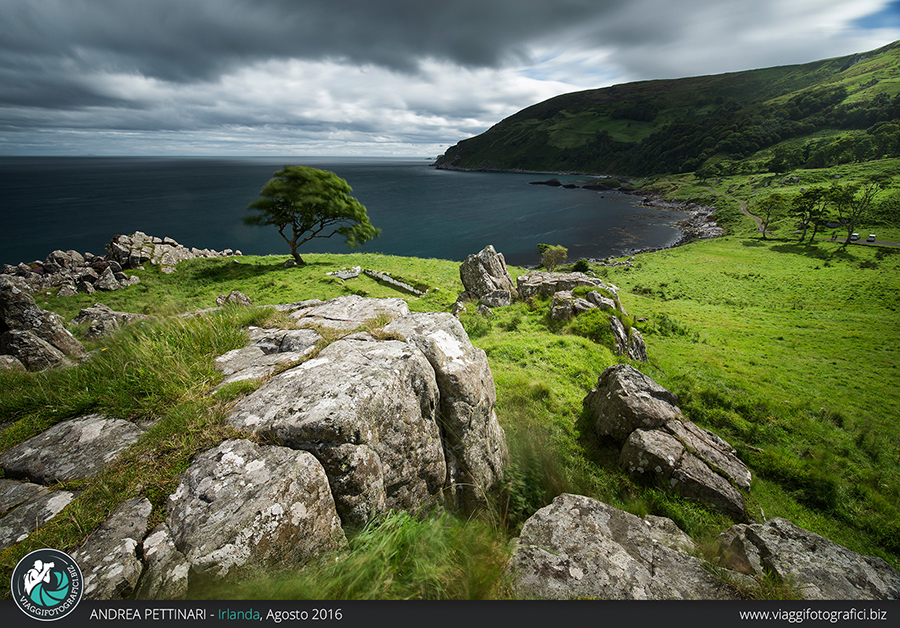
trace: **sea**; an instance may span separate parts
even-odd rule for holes
[[[529,184],[551,175],[437,170],[430,159],[346,157],[226,158],[122,157],[0,157],[0,263],[13,264],[44,259],[52,250],[59,249],[100,254],[113,236],[141,231],[152,236],[169,237],[188,247],[241,250],[244,255],[289,254],[289,248],[274,227],[247,226],[242,222],[266,181],[283,165],[305,165],[335,172],[352,186],[354,196],[366,207],[371,223],[382,230],[381,235],[354,250],[459,261],[491,244],[512,264],[526,266],[539,264],[538,243],[561,245],[569,249],[569,259],[617,257],[639,249],[671,246],[682,235],[675,223],[687,217],[685,213],[640,207],[640,197],[616,192],[602,192]],[[351,252],[339,236],[307,242],[299,252]],[[564,182],[586,178],[554,175]]]

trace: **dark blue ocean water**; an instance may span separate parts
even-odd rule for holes
[[[491,243],[514,265],[538,264],[537,243],[560,244],[569,248],[569,259],[618,255],[634,249],[672,244],[681,235],[674,223],[686,217],[681,213],[637,207],[637,196],[527,185],[548,177],[539,175],[437,171],[425,160],[370,158],[194,158],[4,157],[0,159],[0,264],[43,259],[54,249],[72,249],[100,254],[112,236],[140,231],[160,237],[168,236],[189,247],[241,250],[245,254],[286,254],[290,251],[274,227],[247,227],[241,220],[267,180],[287,162],[331,170],[348,181],[382,235],[356,250],[420,257],[459,260]],[[300,252],[348,252],[341,238],[309,242]]]

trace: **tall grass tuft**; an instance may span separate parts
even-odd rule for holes
[[[213,599],[483,599],[496,597],[508,557],[508,550],[497,530],[479,519],[461,520],[445,512],[420,520],[405,512],[391,512],[350,539],[349,551],[337,559],[329,557],[297,571],[278,574],[261,573],[240,579],[205,585],[190,592],[191,597]]]

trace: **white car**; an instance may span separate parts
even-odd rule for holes
[[[876,235],[874,234],[869,234],[869,235],[867,238],[867,242],[874,242],[876,239]]]
[[[858,233],[854,233],[850,236],[850,240],[852,241],[856,241],[860,239],[860,234]]]

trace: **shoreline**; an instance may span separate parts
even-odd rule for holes
[[[606,188],[590,182],[574,181],[563,183],[554,179],[530,182],[534,185],[544,185],[569,189],[580,189],[597,192],[616,192],[641,197],[637,206],[651,209],[677,211],[688,214],[688,218],[674,223],[682,233],[672,244],[656,247],[646,247],[639,249],[625,249],[619,257],[668,249],[683,245],[696,239],[710,239],[723,236],[726,231],[716,223],[714,216],[717,210],[714,206],[700,205],[687,201],[672,201],[657,193],[621,187]],[[629,181],[624,177],[618,177],[614,175],[587,175],[597,180],[612,179],[619,181]],[[591,263],[611,265],[607,262],[610,258],[601,259],[595,258],[581,258]],[[532,174],[551,174],[565,176],[586,176],[580,173],[553,172]],[[495,171],[499,172],[514,172],[512,171]]]

